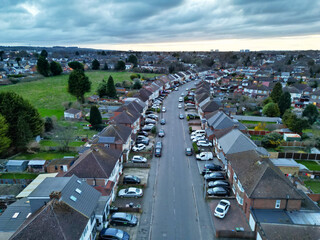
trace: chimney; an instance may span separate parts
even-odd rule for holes
[[[52,191],[54,192],[51,192],[50,196],[49,194],[50,199],[55,199],[59,200],[61,197],[61,192],[56,191]]]

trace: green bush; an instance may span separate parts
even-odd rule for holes
[[[160,108],[157,108],[157,113],[160,113]]]
[[[157,133],[157,129],[155,125],[151,130],[152,135],[153,134],[156,134]]]
[[[186,118],[188,122],[190,119],[190,117],[188,116]]]
[[[197,143],[195,142],[193,143],[192,144],[193,148],[195,153],[199,153],[200,151],[198,149]]]
[[[192,127],[189,127],[189,134],[193,133],[192,132]]]

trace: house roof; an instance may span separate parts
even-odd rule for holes
[[[250,150],[255,150],[257,147],[251,139],[250,139],[238,129],[232,129],[231,131],[227,133],[218,140],[219,144],[222,148],[224,153],[227,154],[242,152]]]
[[[144,88],[141,88],[137,94],[133,96],[138,98],[142,100],[140,101],[146,102],[152,94],[153,93],[149,90]]]
[[[266,238],[269,239],[287,240],[296,239],[311,240],[318,239],[320,235],[320,230],[319,226],[298,225],[292,224],[284,224],[264,223],[260,223],[261,226]]]
[[[121,151],[115,149],[102,147],[98,146],[95,146],[91,149],[82,154],[70,168],[67,172],[62,175],[67,177],[74,175],[78,176],[80,178],[110,178],[111,174],[114,169],[117,162],[121,156]]]
[[[7,166],[21,166],[27,161],[25,160],[9,160],[6,165]]]
[[[126,110],[125,110],[121,113],[113,118],[113,121],[119,124],[132,124],[138,120],[141,116],[142,115],[138,112],[134,110],[130,110],[128,109]]]
[[[122,125],[112,124],[103,129],[93,141],[93,143],[108,143],[121,144],[125,144],[127,141],[132,131],[133,130],[129,127]],[[113,138],[115,139],[110,139]]]
[[[56,240],[54,239],[73,240],[80,239],[83,232],[88,222],[89,218],[85,216],[64,202],[54,199],[42,207],[39,211],[34,213],[26,223],[21,226],[10,239],[14,240],[23,239]]]
[[[28,166],[32,166],[36,165],[36,166],[40,165],[44,165],[46,162],[46,160],[30,160],[28,164]]]
[[[226,157],[231,165],[242,185],[247,195],[251,198],[262,198],[283,199],[287,199],[288,196],[291,199],[302,199],[302,197],[291,183],[277,167],[273,165],[271,161],[267,158],[262,157],[254,150],[250,150],[232,154],[228,154]]]
[[[199,94],[197,94],[195,98],[196,98],[197,103],[200,103],[206,99],[207,99],[211,96],[206,92]]]
[[[80,180],[77,176],[74,175],[70,177],[65,177],[47,178],[28,196],[29,200],[43,198],[50,198],[50,194],[53,192],[61,192],[61,196],[60,200],[72,207],[85,216],[89,218],[92,214],[99,198],[101,194],[92,187],[85,182]],[[77,191],[78,188],[81,192],[79,194]],[[71,200],[75,198],[77,200]]]
[[[202,111],[205,112],[213,112],[219,109],[220,107],[220,105],[216,102],[212,100],[208,102],[202,106]]]
[[[247,128],[241,123],[234,119],[232,119],[226,114],[222,111],[219,110],[205,115],[206,118],[209,126],[216,130],[228,128],[233,126],[237,126],[239,130],[246,130]]]
[[[74,114],[76,114],[82,111],[77,109],[71,108],[67,110],[66,109],[65,113]]]

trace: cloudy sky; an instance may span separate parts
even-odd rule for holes
[[[261,50],[283,49],[287,50],[300,49],[320,49],[320,0],[1,0],[0,9],[0,45],[63,46],[73,46],[125,50],[176,50],[183,51],[219,49],[220,50],[238,50],[242,49]]]

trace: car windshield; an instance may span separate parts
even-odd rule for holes
[[[220,202],[220,205],[225,206],[228,204],[224,202]]]
[[[225,212],[224,211],[222,208],[218,207],[216,209],[217,212],[221,213]]]
[[[126,214],[126,215],[125,219],[129,221],[131,221],[133,217],[134,216],[130,214]]]
[[[124,234],[123,231],[118,229],[116,233],[116,236],[121,239],[122,239]]]

